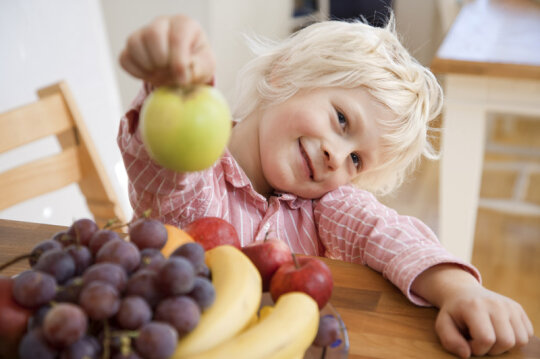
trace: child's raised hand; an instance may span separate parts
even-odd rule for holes
[[[187,85],[195,83],[210,83],[214,77],[215,69],[215,58],[205,34],[199,23],[192,19],[183,15],[174,15],[176,16],[160,17],[141,29],[133,33],[128,39],[125,47],[120,56],[120,64],[130,74],[156,86],[165,85]]]
[[[450,265],[441,265],[430,268],[420,275],[413,284],[413,291],[440,308],[435,325],[435,329],[444,348],[449,351],[463,358],[467,358],[472,355],[479,356],[500,354],[516,346],[522,346],[528,343],[529,339],[533,334],[533,327],[528,317],[520,304],[511,299],[491,291],[480,285],[474,277],[467,272]]]

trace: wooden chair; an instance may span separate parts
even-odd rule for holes
[[[110,219],[117,218],[123,222],[125,218],[104,167],[67,84],[62,82],[38,90],[39,101],[0,114],[0,154],[4,152],[51,135],[56,135],[62,149],[60,153],[33,161],[8,170],[0,174],[0,188],[2,192],[0,199],[0,210],[29,199],[64,187],[77,182],[96,223],[101,227]]]

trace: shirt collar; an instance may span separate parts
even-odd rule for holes
[[[266,198],[256,191],[255,191],[251,182],[232,154],[226,149],[220,161],[223,168],[226,181],[236,188],[248,191],[252,196],[265,202],[267,202]],[[312,201],[307,199],[299,197],[291,193],[287,193],[275,191],[273,196],[278,197],[280,201],[287,204],[291,209],[298,209],[306,201]]]
[[[251,182],[244,171],[240,166],[236,160],[229,151],[227,148],[220,160],[220,163],[223,169],[225,180],[229,183],[234,187],[239,189],[243,189],[250,193],[254,197],[263,201],[266,202],[266,199],[262,195],[255,191]]]

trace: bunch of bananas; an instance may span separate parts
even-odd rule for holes
[[[301,358],[316,336],[319,323],[319,310],[316,302],[309,295],[299,292],[293,292],[281,296],[271,310],[266,310],[264,315],[255,320],[261,303],[262,287],[260,274],[249,258],[233,246],[223,245],[206,251],[206,262],[212,273],[212,280],[216,293],[216,299],[212,306],[203,313],[197,327],[180,341],[172,358],[177,359],[200,359],[235,358],[264,359],[275,358],[292,359]]]

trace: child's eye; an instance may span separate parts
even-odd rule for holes
[[[350,155],[353,162],[353,163],[357,169],[361,168],[362,165],[360,157],[355,153],[351,153]]]
[[[345,128],[347,125],[347,120],[344,114],[339,111],[335,111],[337,112],[337,115],[338,121],[342,128]]]

